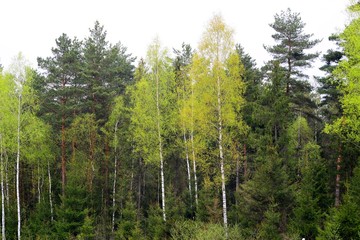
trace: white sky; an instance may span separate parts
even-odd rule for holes
[[[0,20],[1,24],[0,51],[0,63],[7,67],[15,55],[21,51],[30,62],[33,67],[37,67],[36,57],[46,57],[51,55],[51,48],[55,46],[55,39],[64,33],[82,40],[89,35],[89,28],[93,27],[96,20],[103,24],[108,34],[108,40],[112,43],[120,42],[128,48],[128,52],[139,58],[145,56],[147,47],[157,34],[160,38],[162,44],[170,49],[175,48],[179,49],[182,42],[189,43],[195,48],[208,21],[214,13],[221,13],[228,25],[235,29],[235,42],[240,43],[251,56],[257,60],[258,65],[262,65],[264,61],[270,58],[262,45],[273,45],[271,36],[273,32],[268,24],[273,22],[275,14],[289,7],[295,12],[300,12],[303,21],[307,24],[305,28],[305,33],[314,33],[314,37],[324,40],[317,49],[325,52],[329,46],[327,38],[331,33],[339,32],[344,28],[347,18],[345,10],[349,0],[206,0],[126,0],[59,0],[4,0],[1,5]]]

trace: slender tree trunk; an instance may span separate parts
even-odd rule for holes
[[[50,165],[48,160],[48,174],[49,190],[49,198],[50,208],[51,218],[51,222],[55,221],[54,220],[53,213],[53,208],[52,193],[52,182],[51,178]]]
[[[2,136],[0,133],[0,151],[1,157],[0,155],[1,173],[1,199],[2,221],[1,227],[2,233],[2,239],[4,240],[6,239],[5,230],[6,232],[5,219],[5,207],[4,190],[4,169],[3,152],[3,143]]]
[[[162,205],[163,216],[163,220],[166,221],[166,217],[165,198],[165,192],[164,173],[164,166],[163,157],[162,140],[161,131],[160,120],[161,112],[160,114],[159,91],[159,78],[157,70],[156,71],[155,75],[156,79],[156,98],[157,118],[157,122],[158,138],[159,150],[160,164],[161,184]]]
[[[217,83],[217,90],[218,110],[218,138],[219,150],[220,164],[221,172],[222,188],[222,192],[223,212],[223,221],[226,233],[226,237],[228,236],[227,227],[228,224],[227,219],[227,208],[226,197],[225,178],[224,159],[223,148],[222,137],[223,139],[222,127],[222,123],[221,94],[220,79],[218,76]]]
[[[193,83],[191,86],[191,131],[190,136],[192,152],[193,167],[194,179],[194,192],[195,198],[196,210],[198,207],[198,189],[196,165],[196,159],[194,141],[194,94]]]
[[[335,186],[335,206],[336,208],[340,206],[340,183],[341,177],[340,172],[341,168],[342,156],[341,157],[342,149],[340,144],[339,147],[339,154],[336,163],[336,170],[337,170]]]
[[[66,173],[66,167],[65,150],[65,116],[66,115],[62,114],[61,135],[61,166],[62,184],[62,194],[64,197],[65,193],[65,189]]]
[[[18,240],[22,239],[21,238],[21,218],[20,199],[20,194],[19,185],[20,177],[19,179],[20,173],[20,124],[21,116],[20,118],[21,112],[21,95],[19,95],[18,100],[18,114],[17,119],[18,123],[17,130],[17,149],[16,168],[16,185],[17,205],[17,215],[18,225],[17,232]]]
[[[192,201],[192,196],[191,179],[191,173],[190,169],[189,156],[187,142],[185,126],[185,124],[183,124],[183,137],[185,148],[185,153],[187,168],[188,182],[188,186],[190,198],[190,201]],[[191,204],[192,206],[192,203]]]
[[[118,124],[119,122],[117,121],[115,125],[114,134],[114,156],[115,154],[114,161],[114,171],[113,188],[113,194],[112,205],[113,209],[112,216],[112,232],[114,232],[115,226],[115,213],[116,211],[115,207],[116,203],[116,188],[117,170],[117,132]]]

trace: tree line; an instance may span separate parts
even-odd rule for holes
[[[321,56],[323,76],[315,78],[320,87],[315,89],[310,83],[305,71],[320,54],[311,49],[321,41],[304,31],[305,24],[298,13],[287,9],[275,15],[272,24],[274,45],[263,45],[272,58],[259,69],[252,57],[234,39],[233,32],[220,15],[214,15],[204,30],[197,49],[185,43],[170,52],[156,37],[149,46],[146,57],[137,61],[120,42],[115,44],[109,43],[105,28],[98,21],[82,41],[63,34],[57,39],[49,57],[38,59],[38,69],[30,69],[20,53],[6,72],[2,70],[0,76],[0,148],[1,226],[2,239],[268,239],[358,239],[360,230],[360,219],[357,213],[360,208],[358,156],[359,132],[358,36],[359,18],[355,16],[342,33],[328,37],[337,45]],[[349,7],[349,12],[360,12],[359,3]]]

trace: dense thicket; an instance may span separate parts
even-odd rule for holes
[[[221,16],[216,14],[209,22],[196,49],[184,44],[170,53],[157,37],[149,46],[146,58],[136,61],[121,43],[110,44],[103,26],[97,21],[85,39],[71,38],[65,34],[56,39],[50,56],[38,59],[38,69],[34,70],[27,67],[21,54],[17,57],[7,73],[1,68],[0,81],[0,158],[1,239],[175,239],[358,239],[360,231],[359,168],[357,163],[359,152],[359,29],[359,18],[355,17],[340,35],[329,36],[337,43],[337,48],[328,50],[323,56],[323,76],[316,79],[320,86],[314,90],[304,71],[319,54],[311,50],[319,41],[303,31],[305,25],[299,14],[288,9],[276,15],[270,26],[273,30],[274,46],[264,45],[273,58],[260,69],[240,45],[234,43],[233,30],[225,24]],[[348,8],[356,14],[360,11],[359,3]]]

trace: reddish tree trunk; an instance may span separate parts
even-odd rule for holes
[[[62,134],[61,147],[61,166],[62,172],[61,170],[62,178],[62,194],[64,195],[65,190],[66,172],[66,167],[65,150],[65,117],[63,113],[62,118],[62,123],[61,130]]]

